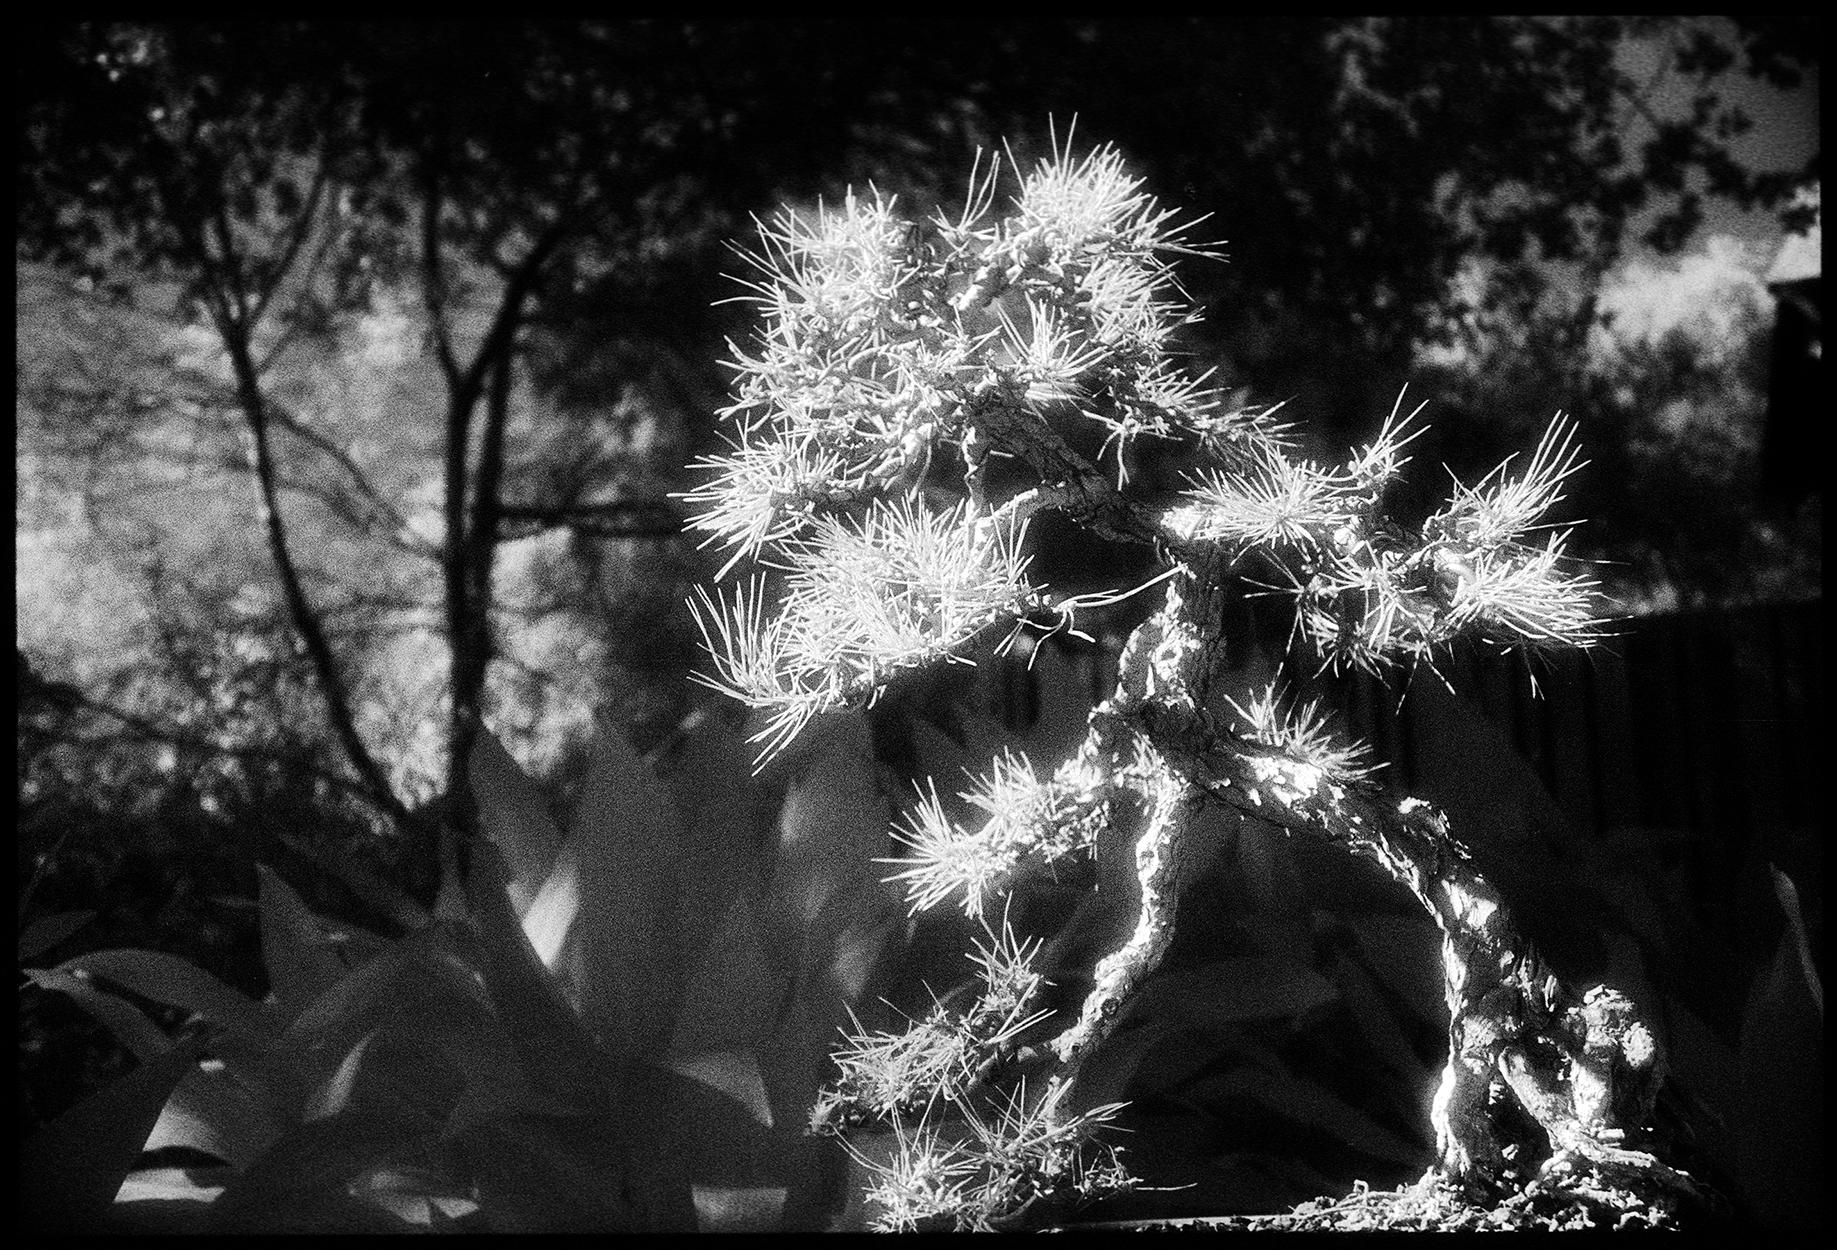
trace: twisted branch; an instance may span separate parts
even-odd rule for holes
[[[1649,1121],[1665,1068],[1657,1041],[1623,993],[1602,985],[1578,993],[1558,980],[1438,810],[1418,799],[1389,797],[1372,784],[1336,779],[1314,765],[1243,739],[1219,725],[1201,696],[1223,656],[1213,590],[1189,569],[1173,582],[1162,610],[1137,630],[1124,653],[1117,695],[1099,710],[1103,720],[1127,723],[1157,761],[1154,797],[1136,852],[1143,897],[1137,929],[1124,946],[1103,961],[1077,1021],[1049,1045],[1061,1064],[1074,1065],[1109,1030],[1129,993],[1152,973],[1171,938],[1185,829],[1201,803],[1212,802],[1372,861],[1413,893],[1441,929],[1443,972],[1450,1017],[1448,1058],[1432,1112],[1439,1176],[1481,1199],[1540,1185],[1560,1185],[1578,1168],[1671,1205],[1715,1203],[1694,1180],[1635,1147]],[[1507,1093],[1538,1127],[1526,1132],[1496,1110]]]

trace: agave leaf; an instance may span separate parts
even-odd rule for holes
[[[469,984],[425,959],[412,959],[404,965],[401,979],[377,986],[376,993],[389,1002],[381,1009],[361,1012],[362,1018],[376,1022],[344,1055],[336,1070],[307,1100],[306,1119],[336,1114],[348,1107],[387,1108],[403,1115],[446,1119],[466,1089],[515,1083],[520,1075],[508,1033]]]
[[[573,893],[573,917],[555,966],[571,987],[585,1023],[612,1053],[635,1057],[659,1057],[664,1051],[688,969],[679,965],[678,931],[680,823],[667,790],[633,752],[621,734],[604,724],[593,749],[593,760],[552,882],[562,878],[564,866],[571,863],[575,884],[560,891]]]
[[[521,1064],[513,1064],[489,1084],[469,1084],[455,1101],[445,1120],[442,1130],[443,1138],[456,1138],[478,1124],[530,1115],[563,1118],[588,1113],[599,1105],[577,1096],[567,1096],[552,1090],[539,1089],[526,1078]]]
[[[216,1060],[221,1062],[223,1077],[278,1120],[287,1121],[295,1118],[314,1077],[300,1061],[298,1053],[270,1038],[257,1039],[234,1033],[224,1033],[211,1038],[211,1050]]]
[[[504,865],[496,847],[486,844],[474,848],[468,891],[474,926],[468,960],[481,976],[492,1012],[507,1030],[526,1079],[539,1095],[569,1106],[612,1107],[617,1064],[597,1043],[563,998],[555,979],[548,974],[513,912],[504,884]]]
[[[903,718],[905,731],[913,752],[913,763],[920,775],[932,778],[943,788],[951,778],[962,778],[965,768],[975,769],[986,766],[988,759],[972,759],[964,747],[927,719],[907,712]]]
[[[784,1221],[788,1228],[824,1228],[849,1195],[842,1187],[847,1170],[847,1154],[834,1138],[809,1136],[804,1130],[819,1087],[834,1075],[829,1053],[847,1016],[841,1003],[820,979],[806,977],[778,1021],[774,1042],[762,1052],[767,1086],[780,1143],[781,1169],[775,1178],[788,1186]]]
[[[454,1179],[425,1168],[382,1166],[369,1171],[348,1186],[348,1190],[355,1198],[384,1210],[406,1225],[433,1229],[462,1220],[478,1211],[479,1206]]]
[[[768,1038],[789,977],[767,953],[756,911],[745,893],[735,898],[713,941],[703,950],[693,975],[689,978],[670,1046],[671,1055],[688,1055],[734,1046],[756,1046]]]
[[[305,1104],[302,1119],[307,1122],[327,1119],[347,1111],[356,1101],[359,1071],[373,1076],[374,1065],[365,1065],[381,1032],[381,1028],[373,1028],[362,1036],[323,1083],[312,1092]],[[387,1081],[370,1080],[370,1096],[362,1101],[365,1111],[387,1113],[411,1119],[415,1110],[395,1087]]]
[[[143,1147],[148,1152],[170,1147],[185,1147],[207,1153],[237,1168],[246,1167],[275,1143],[288,1127],[263,1102],[230,1076],[222,1060],[207,1060],[185,1076],[165,1104]]]
[[[285,1020],[291,1021],[310,1003],[322,996],[342,979],[348,970],[331,938],[294,889],[267,865],[257,864],[262,957],[269,975],[270,985]]]
[[[1404,710],[1410,719],[1416,774],[1409,791],[1439,807],[1499,890],[1510,899],[1519,927],[1537,935],[1538,947],[1563,967],[1599,967],[1606,961],[1598,923],[1611,907],[1581,858],[1567,852],[1587,845],[1532,765],[1514,745],[1499,724],[1438,681],[1422,681],[1414,684]]]
[[[90,1232],[102,1230],[110,1204],[139,1157],[150,1131],[172,1091],[196,1063],[201,1048],[196,1039],[172,1045],[142,1063],[133,1072],[93,1094],[22,1143],[18,1186],[22,1197],[21,1228],[37,1232]]]
[[[756,1057],[749,1051],[728,1051],[681,1060],[677,1069],[638,1064],[631,1067],[621,1110],[634,1141],[649,1142],[659,1154],[668,1154],[687,1180],[734,1185],[770,1184],[778,1181],[789,1143],[802,1133],[803,1122],[775,1126],[766,1103],[766,1092]]]
[[[284,1043],[317,1084],[304,1109],[308,1118],[339,1114],[348,1107],[373,1105],[443,1117],[467,1080],[490,1082],[511,1062],[515,1053],[506,1029],[496,1018],[470,963],[454,949],[442,926],[434,926],[403,939],[383,955],[356,970],[310,1006],[289,1029]]]
[[[1809,1230],[1822,1225],[1827,1177],[1824,1169],[1822,991],[1811,957],[1794,884],[1778,867],[1767,865],[1784,922],[1770,962],[1754,979],[1743,1014],[1739,1040],[1737,1114],[1733,1120],[1737,1179],[1761,1226],[1771,1229]]]
[[[183,1200],[203,1205],[213,1201],[223,1190],[228,1180],[221,1169],[163,1167],[142,1169],[130,1173],[123,1183],[115,1198],[116,1205],[152,1200]],[[215,1181],[224,1183],[203,1183],[207,1181]]]
[[[1076,1079],[1076,1106],[1081,1107],[1127,1101],[1131,1084],[1152,1049],[1168,1038],[1172,1030],[1162,1021],[1138,1018],[1123,1023],[1107,1036],[1080,1067]]]
[[[21,933],[18,940],[17,957],[20,964],[30,962],[53,948],[84,927],[97,914],[93,911],[77,910],[34,918]]]
[[[851,917],[835,938],[826,970],[828,983],[834,986],[842,1002],[852,1004],[860,1001],[890,939],[902,926],[902,917],[897,908],[888,901],[877,919]]]
[[[734,725],[713,714],[700,714],[683,737],[657,760],[658,775],[671,796],[680,821],[678,834],[680,907],[678,936],[684,961],[691,963],[710,942],[737,892],[761,886],[774,852],[774,834],[781,793],[755,779],[749,767],[753,752]]]
[[[786,997],[774,1019],[778,1040],[771,1050],[768,1079],[778,1113],[804,1117],[817,1084],[810,1063],[821,1063],[846,1017],[843,987],[834,974],[846,938],[853,963],[850,971],[858,991],[879,944],[897,917],[892,888],[879,881],[882,869],[871,861],[890,848],[889,813],[878,787],[864,720],[836,732],[791,785],[779,818],[779,857],[766,898],[767,950],[778,954],[786,977]],[[782,1098],[803,1099],[795,1111],[789,1111]]]
[[[694,1184],[692,1194],[698,1221],[698,1231],[704,1233],[756,1233],[777,1231],[781,1228],[788,1191],[784,1186],[754,1187],[711,1186]]]
[[[267,1014],[257,1003],[186,960],[161,951],[120,949],[87,953],[65,962],[58,971],[103,977],[138,995],[172,1006],[184,1008],[214,1024],[257,1038],[271,1036],[273,1031]]]
[[[1415,1021],[1433,1026],[1439,1032],[1446,1028],[1448,1018],[1438,929],[1426,914],[1420,911],[1410,915],[1391,915],[1360,912],[1343,914],[1339,919],[1357,937],[1361,963],[1390,994],[1393,1001],[1406,1007]]]
[[[1039,715],[1033,724],[1018,737],[1017,748],[1033,759],[1058,760],[1067,757],[1083,739],[1093,702],[1088,663],[1076,663],[1059,647],[1048,641],[1041,641],[1034,654],[1032,675],[1038,690]]]
[[[666,1150],[636,1134],[627,1115],[611,1111],[571,1116],[520,1115],[469,1125],[452,1139],[452,1151],[474,1183],[482,1225],[497,1233],[691,1232],[697,1225],[689,1184]]]
[[[24,969],[23,974],[38,988],[66,993],[85,1011],[108,1029],[123,1046],[144,1065],[168,1053],[172,1046],[171,1039],[139,1009],[117,995],[99,989],[84,976],[61,970]]]
[[[394,987],[407,983],[411,957],[401,944],[355,970],[304,1007],[284,1031],[277,1048],[302,1070],[319,1077],[331,1073],[360,1037],[372,1031],[380,1021],[380,1015],[391,1007],[390,996]]]
[[[1334,976],[1366,1051],[1408,1089],[1427,1089],[1433,1086],[1434,1072],[1417,1050],[1398,1015],[1400,1000],[1380,984],[1357,956],[1338,951],[1334,966]]]
[[[389,1114],[350,1108],[341,1114],[297,1125],[234,1179],[213,1204],[205,1228],[208,1233],[366,1233],[402,1231],[404,1223],[384,1210],[360,1200],[349,1192],[351,1184],[368,1170],[398,1154],[418,1150],[420,1125]]]
[[[879,789],[866,720],[856,716],[846,737],[839,729],[828,740],[829,748],[814,756],[789,788],[779,815],[779,854],[770,889],[775,911],[795,926],[810,926],[839,891],[849,901],[844,916],[858,903],[868,906],[890,895],[879,883],[883,872],[873,859],[886,855],[890,844],[891,813]]]
[[[544,967],[554,970],[560,962],[563,950],[574,928],[580,905],[580,863],[578,850],[570,843],[562,848],[548,876],[520,911],[522,925],[531,945]]]
[[[1132,1016],[1098,1047],[1077,1077],[1076,1104],[1082,1107],[1132,1099],[1148,1099],[1163,1095],[1189,1082],[1227,1052],[1246,1063],[1273,1057],[1273,1052],[1255,1039],[1239,1036],[1225,1040],[1218,1032]]]
[[[1018,736],[999,721],[974,708],[960,708],[958,712],[958,724],[963,734],[965,755],[975,762],[974,767],[984,767],[1004,751],[1020,752],[1026,749]],[[941,785],[948,774],[933,774]]]
[[[773,1116],[756,1054],[750,1048],[703,1052],[673,1057],[668,1065],[671,1071],[707,1086],[733,1100],[757,1124],[768,1129],[773,1127]]]
[[[109,1232],[195,1236],[201,1233],[212,1202],[221,1194],[231,1175],[227,1168],[147,1168],[130,1173],[119,1190],[107,1218]]]
[[[468,768],[468,780],[478,808],[481,829],[504,857],[508,876],[507,888],[518,916],[524,915],[553,868],[563,840],[540,790],[491,733],[482,731],[476,736]]]

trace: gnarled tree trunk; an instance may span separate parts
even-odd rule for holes
[[[1514,922],[1511,910],[1436,809],[1232,733],[1211,706],[1212,685],[1224,662],[1220,612],[1225,593],[1215,570],[1187,568],[1171,583],[1163,609],[1137,630],[1124,650],[1116,693],[1093,713],[1091,737],[1064,778],[1139,790],[1145,812],[1136,851],[1143,896],[1138,927],[1122,948],[1103,961],[1079,1019],[1050,1046],[1059,1061],[1073,1068],[1119,1015],[1124,997],[1153,971],[1172,934],[1186,830],[1195,807],[1214,802],[1295,835],[1315,838],[1374,863],[1412,892],[1440,927],[1450,1049],[1432,1111],[1439,1177],[1482,1203],[1539,1185],[1583,1192],[1611,1188],[1667,1208],[1716,1202],[1698,1183],[1639,1148],[1665,1071],[1659,1043],[1625,995],[1601,984],[1579,992],[1562,984]]]

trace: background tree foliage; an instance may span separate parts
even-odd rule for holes
[[[1667,575],[1715,594],[1741,541],[1719,520],[1682,532],[1676,499],[1726,500],[1726,457],[1707,451],[1730,425],[1695,419],[1655,452],[1634,428],[1659,395],[1696,397],[1698,415],[1748,404],[1741,367],[1704,370],[1686,343],[1645,347],[1596,369],[1576,349],[1600,319],[1590,293],[1632,246],[1682,249],[1711,198],[1775,208],[1818,168],[1746,168],[1729,150],[1748,123],[1727,92],[1728,72],[1790,87],[1816,66],[1814,19],[1307,17],[1157,21],[32,23],[18,32],[21,552],[58,578],[21,586],[20,863],[46,909],[112,900],[96,928],[126,941],[216,927],[223,952],[247,934],[256,858],[288,868],[313,905],[396,925],[416,923],[461,859],[472,826],[462,768],[483,721],[551,777],[566,779],[594,709],[611,705],[642,747],[665,750],[693,702],[683,590],[707,570],[676,532],[679,467],[709,444],[728,378],[715,363],[749,318],[726,277],[749,215],[874,181],[917,213],[952,199],[971,150],[1010,138],[1025,161],[1077,119],[1078,142],[1114,141],[1158,193],[1219,211],[1198,233],[1223,240],[1229,262],[1182,269],[1207,319],[1187,331],[1190,350],[1257,400],[1287,399],[1322,451],[1346,446],[1446,344],[1475,341],[1416,395],[1455,398],[1427,458],[1461,469],[1493,460],[1559,406],[1582,412],[1590,455],[1617,469],[1579,483],[1599,553],[1718,551]],[[1042,573],[1075,590],[1094,556],[1042,526]],[[1690,85],[1682,111],[1654,113],[1649,88],[1660,71]],[[1643,465],[1631,498],[1587,492],[1626,464]],[[221,848],[218,868],[174,868],[176,846]]]

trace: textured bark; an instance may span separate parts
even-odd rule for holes
[[[1136,854],[1143,895],[1139,925],[1124,946],[1101,962],[1078,1021],[1049,1046],[1060,1062],[1074,1066],[1117,1018],[1128,994],[1152,973],[1171,937],[1187,827],[1198,805],[1212,802],[1371,861],[1414,894],[1441,929],[1443,974],[1450,1016],[1449,1054],[1432,1112],[1440,1177],[1482,1201],[1535,1186],[1606,1185],[1650,1196],[1663,1205],[1711,1201],[1691,1179],[1631,1145],[1648,1123],[1665,1067],[1657,1041],[1626,996],[1604,985],[1578,993],[1563,985],[1514,922],[1510,909],[1435,808],[1238,737],[1208,708],[1210,687],[1224,660],[1218,582],[1189,568],[1171,583],[1163,610],[1137,630],[1124,651],[1116,694],[1093,714],[1092,734],[1079,758],[1090,762],[1102,740],[1111,784],[1135,784],[1148,802]]]

